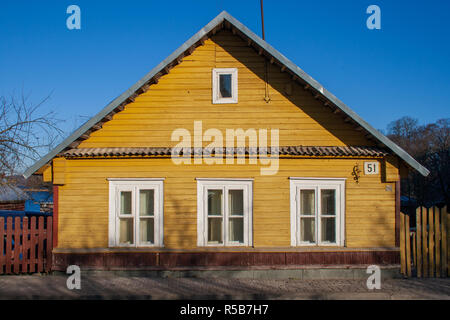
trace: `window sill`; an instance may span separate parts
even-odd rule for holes
[[[246,244],[238,245],[239,244],[233,245],[220,245],[212,244],[208,244],[206,245],[199,246],[196,248],[203,248],[220,249],[227,249],[244,248],[254,248],[251,246]]]
[[[236,104],[239,102],[236,100],[216,100],[211,103],[215,104]]]
[[[137,246],[131,246],[122,245],[124,246],[120,246],[108,247],[108,249],[114,250],[118,250],[137,251],[146,251],[149,249],[154,249],[159,250],[164,249],[164,246],[149,245]]]

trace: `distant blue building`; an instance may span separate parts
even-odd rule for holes
[[[52,213],[53,209],[53,194],[48,189],[42,188],[30,188],[18,186],[3,186],[0,191],[0,210],[3,211],[7,210],[12,211],[41,212]]]
[[[47,190],[26,190],[27,189],[23,190],[25,191],[28,197],[25,202],[25,211],[41,212],[47,210],[43,210],[43,205],[47,206],[49,204],[53,204],[53,194],[51,193]]]

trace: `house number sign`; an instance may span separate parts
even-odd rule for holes
[[[367,175],[374,175],[379,174],[379,162],[375,161],[376,162],[364,162],[364,174]]]

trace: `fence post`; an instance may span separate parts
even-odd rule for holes
[[[411,277],[411,260],[410,241],[410,225],[409,221],[410,221],[409,215],[405,215],[405,237],[406,249],[405,247],[406,253],[405,255],[406,261],[405,260],[406,266],[406,270],[408,277]]]
[[[12,220],[11,216],[6,218],[7,222],[7,226],[6,241],[6,251],[5,249],[6,255],[6,274],[10,274],[11,272],[12,249]]]
[[[447,241],[448,243],[447,234],[447,222],[448,216],[446,207],[445,207],[441,209],[441,227],[442,249],[442,275],[443,277],[450,276],[448,273],[448,252]]]
[[[413,265],[416,271],[416,275],[417,273],[417,257],[416,252],[417,254],[416,245],[416,233],[413,233],[412,236],[412,259]]]
[[[406,260],[405,253],[405,214],[401,213],[400,216],[400,254],[401,270],[401,274],[404,275],[406,274],[405,265]]]
[[[426,277],[428,276],[428,242],[427,244],[428,239],[427,234],[428,236],[427,227],[427,215],[428,209],[424,207],[422,207],[422,244],[423,248],[422,252],[423,260],[423,276]]]
[[[47,272],[51,271],[52,263],[52,256],[53,240],[52,235],[53,237],[53,229],[52,231],[53,224],[52,217],[47,217],[46,241],[46,258],[45,271]]]
[[[43,242],[44,244],[44,217],[40,216],[38,219],[38,272],[42,272],[44,271],[43,266],[44,254],[44,247]]]
[[[437,208],[436,209],[434,213],[435,224],[434,222],[435,232],[435,244],[436,248],[435,252],[436,272],[436,277],[440,277],[441,273],[441,245],[440,245],[442,240],[440,230],[440,215],[441,209]]]
[[[435,248],[434,243],[434,216],[433,216],[435,209],[435,207],[431,207],[433,208],[429,208],[428,215],[429,228],[428,232],[429,232],[428,236],[429,246],[429,277],[434,277],[434,270],[435,266],[434,261],[434,252]]]
[[[421,240],[422,238],[421,233],[422,229],[421,218],[421,207],[416,208],[416,238],[417,258],[417,263],[416,265],[417,275],[419,278],[422,277],[422,266],[423,268],[422,259],[422,251]]]
[[[35,272],[36,268],[36,217],[32,215],[31,219],[30,234],[30,273],[31,273]]]
[[[23,219],[22,226],[22,273],[27,273],[28,271],[28,261],[29,261],[28,257],[29,243],[28,239],[29,231],[28,221],[28,217],[24,217]]]
[[[20,272],[19,267],[20,269],[20,260],[21,246],[20,242],[21,226],[21,218],[19,217],[15,217],[14,222],[14,263],[13,265],[14,273],[18,274]]]

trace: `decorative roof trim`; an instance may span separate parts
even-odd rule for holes
[[[254,148],[250,147],[238,148],[177,148],[163,147],[107,148],[81,148],[69,150],[60,154],[60,156],[68,158],[103,157],[158,156],[170,156],[173,154],[181,156],[194,156],[201,155],[205,156],[216,155],[244,155],[277,154],[281,156],[288,155],[288,156],[341,157],[384,157],[390,153],[378,147],[356,146],[280,146],[282,147]]]
[[[430,172],[405,151],[361,118],[357,114],[310,76],[262,39],[225,11],[216,17],[175,51],[130,88],[111,102],[96,115],[85,123],[45,156],[39,160],[24,172],[23,176],[27,178],[37,171],[65,149],[75,147],[79,144],[76,140],[89,138],[89,132],[100,129],[103,120],[111,120],[113,114],[121,111],[127,103],[134,101],[135,97],[146,90],[151,83],[156,83],[161,75],[168,73],[171,66],[180,62],[180,56],[192,53],[194,46],[202,44],[210,32],[215,33],[217,29],[225,27],[230,28],[241,36],[245,36],[248,40],[249,45],[259,47],[259,53],[271,56],[271,62],[276,60],[282,67],[283,71],[287,71],[292,74],[294,80],[299,80],[305,83],[305,89],[312,90],[316,99],[324,98],[327,106],[330,102],[336,107],[336,111],[341,111],[347,115],[348,121],[354,122],[361,127],[368,133],[398,156],[410,166],[426,177]]]

